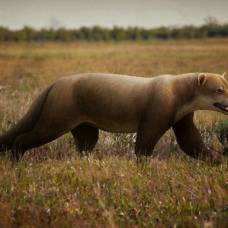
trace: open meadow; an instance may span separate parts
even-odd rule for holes
[[[168,131],[156,146],[154,156],[147,162],[137,163],[133,152],[135,134],[112,134],[101,132],[99,142],[92,154],[82,157],[78,155],[71,134],[66,135],[52,143],[27,152],[20,162],[12,165],[7,156],[0,156],[0,227],[228,227],[228,158],[223,158],[222,164],[218,166],[211,166],[199,161],[191,159],[182,153],[178,147],[172,132]],[[177,74],[189,72],[209,72],[222,73],[228,70],[228,39],[214,40],[158,41],[138,42],[110,42],[48,43],[0,43],[0,133],[4,132],[24,114],[32,101],[43,88],[57,79],[64,76],[85,72],[107,72],[150,77],[161,74]],[[215,127],[218,121],[227,117],[219,113],[199,111],[194,118],[200,129],[206,144],[222,152],[222,147],[215,135]]]

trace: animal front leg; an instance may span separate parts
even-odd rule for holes
[[[180,146],[181,149],[188,155],[194,158],[199,159],[206,160],[208,159],[216,161],[214,162],[219,162],[221,158],[220,158],[219,154],[206,147],[199,132],[194,123],[193,118],[194,114],[192,113],[191,113],[182,118],[182,119],[173,125],[173,129],[176,136],[177,141]]]
[[[136,152],[137,157],[144,156],[148,156],[152,155],[155,146],[164,133],[170,128],[171,124],[170,119],[161,117],[158,120],[155,118],[149,121],[145,120],[140,124],[137,134],[135,149],[135,154]]]

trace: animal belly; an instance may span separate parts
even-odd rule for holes
[[[129,133],[133,133],[137,131],[137,128],[138,124],[136,120],[128,119],[123,119],[106,117],[102,118],[93,118],[93,117],[88,119],[88,122],[102,130],[110,132]]]
[[[102,124],[99,124],[98,122],[97,126],[99,129],[110,132],[123,133],[133,133],[137,131],[137,125],[133,123],[123,123],[119,124],[119,123],[114,122],[107,125],[105,124],[100,123]]]

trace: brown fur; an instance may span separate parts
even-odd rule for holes
[[[173,129],[176,136],[177,141],[183,151],[190,156],[196,158],[200,158],[205,159],[206,157],[211,160],[215,159],[219,159],[215,157],[219,155],[215,153],[210,149],[205,146],[201,138],[200,134],[195,125],[193,121],[193,117],[194,115],[195,114],[191,113],[184,117],[179,121],[173,125]]]
[[[95,127],[91,126],[87,124],[81,124],[73,129],[71,132],[74,138],[77,148],[81,153],[84,151],[91,151],[95,146],[98,140],[99,133],[99,129]]]
[[[173,127],[178,142],[183,150],[189,155],[195,158],[199,158],[200,154],[204,154],[212,153],[204,146],[200,135],[193,122],[193,114],[195,110],[204,109],[219,110],[211,104],[210,99],[221,102],[228,106],[228,100],[223,100],[228,98],[228,94],[226,94],[222,97],[213,95],[212,91],[221,85],[226,89],[224,93],[228,93],[227,82],[222,76],[213,74],[201,74],[193,73],[176,76],[166,75],[150,78],[142,78],[138,77],[106,74],[83,74],[64,78],[58,81],[43,92],[34,103],[27,114],[17,125],[4,135],[0,137],[0,144],[3,149],[11,149],[14,157],[18,159],[27,150],[42,145],[51,141],[70,131],[72,132],[79,150],[81,151],[93,149],[98,139],[98,133],[99,129],[111,132],[137,132],[135,151],[137,155],[151,155],[154,147],[161,136],[171,127]]]

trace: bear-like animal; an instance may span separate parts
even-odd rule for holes
[[[48,143],[68,132],[72,133],[79,151],[92,150],[98,141],[99,129],[110,132],[123,132],[128,133],[137,132],[135,151],[137,156],[143,155],[148,156],[152,154],[155,145],[163,134],[172,126],[178,143],[183,151],[190,156],[197,158],[204,158],[208,156],[212,156],[213,152],[205,146],[197,129],[193,121],[193,115],[196,110],[214,110],[228,115],[228,83],[223,75],[208,73],[193,73],[178,75],[165,75],[149,78],[132,76],[108,74],[92,73],[71,76],[63,78],[55,82],[40,94],[23,118],[13,127],[7,132],[0,137],[0,144],[1,150],[11,150],[14,158],[18,159],[23,155],[26,150]]]

